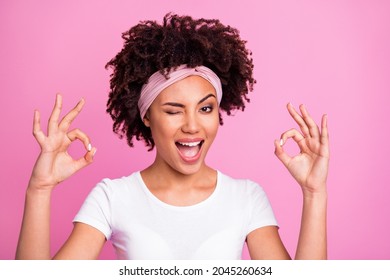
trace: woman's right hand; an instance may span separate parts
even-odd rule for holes
[[[91,147],[90,139],[85,133],[78,129],[69,130],[71,124],[81,111],[85,102],[82,98],[75,107],[60,120],[60,116],[62,105],[62,96],[57,94],[55,104],[48,123],[47,135],[41,130],[40,121],[40,115],[39,111],[35,111],[34,115],[33,130],[33,134],[35,138],[40,146],[41,150],[40,154],[34,166],[29,184],[29,188],[41,190],[51,190],[59,183],[71,176],[82,168],[92,163],[96,148]],[[84,156],[78,159],[72,158],[67,151],[71,143],[77,139],[82,142],[87,151]]]

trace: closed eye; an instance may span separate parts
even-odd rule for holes
[[[181,113],[178,111],[166,111],[165,113],[169,114],[170,115],[175,115]]]
[[[167,107],[166,111],[164,112],[170,115],[175,115],[179,113],[180,113],[180,109],[184,108],[185,106],[183,104],[172,102],[168,102],[162,105],[165,107]]]

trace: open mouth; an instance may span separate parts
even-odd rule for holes
[[[184,142],[180,142],[182,141],[175,142],[176,145],[183,159],[187,161],[199,159],[198,158],[200,155],[201,148],[204,142],[204,140],[200,140],[202,141]]]

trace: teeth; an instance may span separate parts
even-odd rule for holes
[[[177,142],[181,145],[190,147],[194,147],[200,144],[202,142],[200,141],[196,142]]]

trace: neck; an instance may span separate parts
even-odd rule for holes
[[[188,190],[204,186],[204,187],[208,187],[215,184],[216,180],[216,171],[208,166],[204,162],[201,166],[196,172],[188,174],[184,174],[173,168],[164,162],[160,161],[156,158],[155,162],[150,166],[141,172],[142,177],[149,188],[156,188],[163,189],[168,188],[172,190],[177,189],[183,190],[188,189]]]

